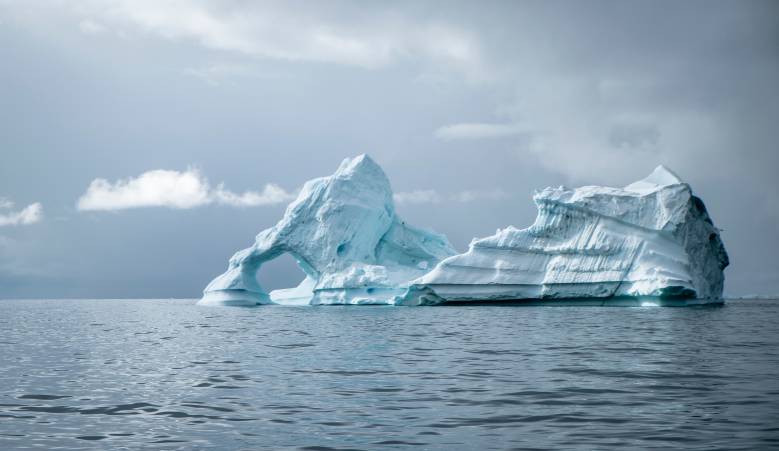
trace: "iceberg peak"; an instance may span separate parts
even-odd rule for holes
[[[654,192],[664,187],[684,183],[678,175],[677,175],[671,170],[661,164],[656,167],[653,172],[643,179],[635,182],[624,187],[625,190],[643,194]]]
[[[339,166],[334,175],[334,176],[349,177],[354,177],[356,173],[359,177],[361,175],[368,176],[379,176],[382,178],[386,179],[386,176],[380,166],[367,154],[361,154],[351,158],[345,158]]]

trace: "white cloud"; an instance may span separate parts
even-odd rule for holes
[[[434,133],[436,138],[444,140],[473,139],[498,138],[517,135],[527,133],[526,129],[516,124],[469,123],[459,123],[440,127]]]
[[[154,170],[146,172],[135,178],[130,178],[113,183],[101,178],[93,180],[90,184],[86,192],[78,201],[77,206],[79,210],[116,210],[143,207],[165,207],[185,209],[200,206],[210,202],[209,188],[207,180],[199,174],[198,170],[191,169],[185,172],[181,172],[170,170]]]
[[[414,190],[414,191],[394,193],[393,197],[395,202],[400,205],[409,204],[427,204],[440,202],[443,198],[434,190]]]
[[[100,23],[90,19],[84,19],[79,24],[79,29],[82,33],[91,35],[98,34],[106,31],[106,27]]]
[[[262,192],[248,191],[241,194],[237,194],[225,189],[222,183],[212,190],[207,179],[194,168],[183,172],[172,170],[154,170],[148,171],[135,178],[120,180],[113,183],[101,178],[92,181],[87,190],[78,200],[77,207],[80,211],[98,210],[107,211],[146,207],[164,207],[182,209],[193,208],[213,203],[235,206],[259,206],[276,204],[291,200],[294,196],[276,185],[267,184]]]
[[[0,213],[0,226],[15,225],[25,225],[37,223],[42,219],[43,213],[42,205],[39,203],[34,203],[17,212]],[[6,199],[0,198],[0,209],[6,210],[14,207],[14,204]]]
[[[216,87],[222,85],[235,85],[237,80],[246,79],[256,82],[271,80],[286,79],[293,77],[289,72],[279,71],[273,71],[259,64],[247,63],[234,63],[216,62],[203,65],[186,68],[182,70],[183,74],[197,78],[210,85]]]
[[[275,184],[266,184],[262,192],[248,191],[240,195],[224,189],[221,183],[213,193],[213,197],[217,203],[233,206],[245,207],[273,205],[294,200],[295,194],[289,193],[279,186]]]
[[[507,193],[500,189],[486,190],[464,190],[444,197],[435,190],[429,189],[427,190],[417,190],[395,193],[393,197],[396,203],[400,205],[419,204],[432,204],[441,202],[447,200],[464,203],[481,200],[499,200],[508,197]]]
[[[250,69],[246,66],[231,64],[210,64],[204,67],[190,68],[185,69],[184,73],[198,78],[212,86],[218,86],[222,84],[222,80],[237,75],[244,75],[250,72]]]
[[[495,189],[491,190],[465,190],[453,195],[452,199],[456,201],[465,203],[480,200],[499,200],[507,198],[508,194],[504,191],[500,189]]]

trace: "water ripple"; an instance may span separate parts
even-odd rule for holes
[[[779,378],[779,301],[732,302],[720,309],[516,308],[471,307],[445,308],[303,308],[213,309],[195,308],[191,301],[147,300],[0,301],[0,449],[273,449],[329,450],[390,448],[451,449],[656,449],[661,448],[766,449],[779,447]]]

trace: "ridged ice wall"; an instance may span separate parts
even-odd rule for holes
[[[539,210],[535,223],[526,229],[507,228],[497,231],[495,235],[473,241],[466,253],[445,259],[430,272],[414,282],[409,294],[400,302],[409,304],[453,301],[629,297],[690,298],[707,299],[720,298],[723,286],[723,270],[729,262],[717,230],[713,225],[701,200],[693,196],[689,186],[663,167],[658,167],[649,177],[624,188],[588,187],[573,189],[563,187],[546,189],[533,196]]]

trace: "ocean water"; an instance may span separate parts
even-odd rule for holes
[[[630,448],[745,449],[779,448],[779,300],[730,301],[721,307],[691,308],[547,307],[262,307],[253,309],[196,307],[191,300],[0,300],[0,449],[436,449],[457,450],[529,448],[584,449]]]

